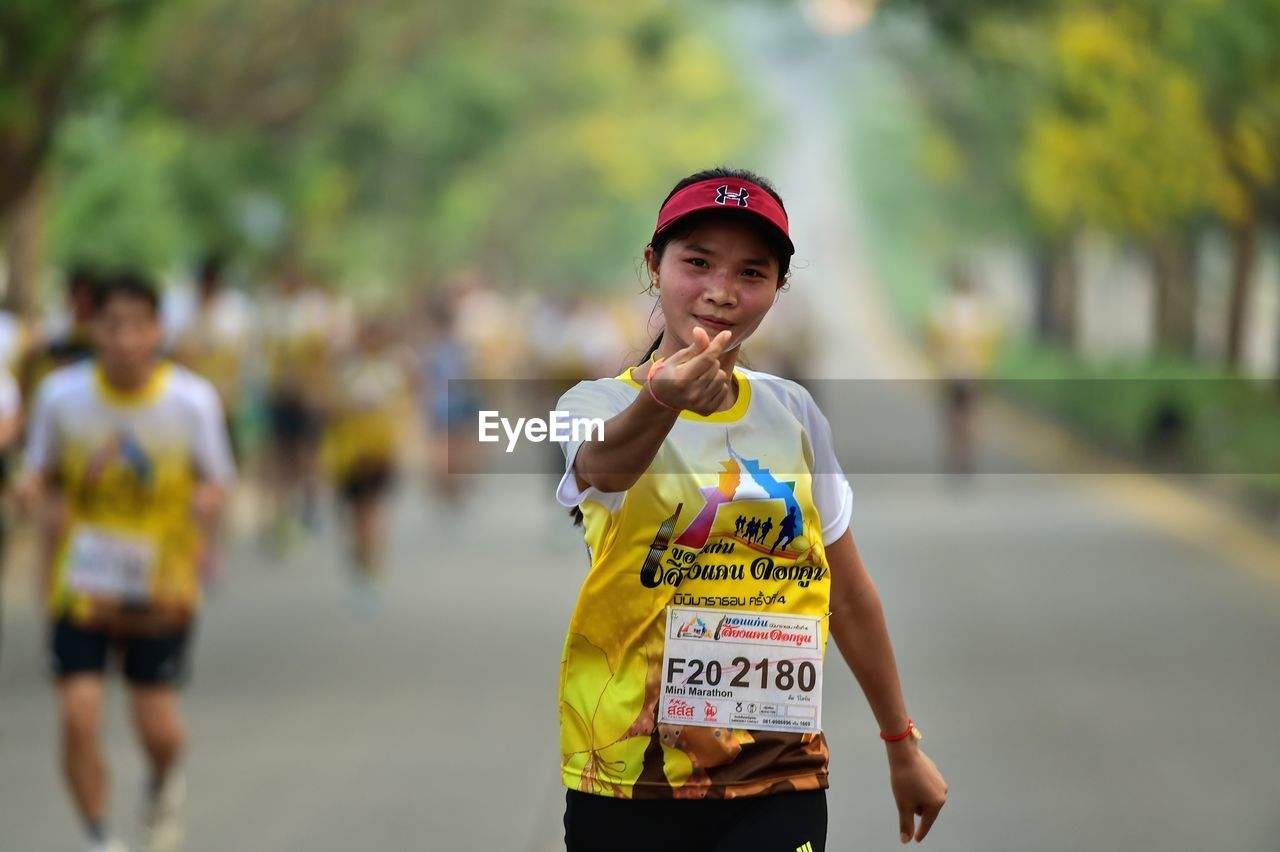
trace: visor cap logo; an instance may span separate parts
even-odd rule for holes
[[[730,201],[742,208],[748,207],[749,192],[745,187],[740,189],[736,192],[730,192],[728,185],[722,185],[717,188],[717,194],[714,202],[720,205],[727,205]]]

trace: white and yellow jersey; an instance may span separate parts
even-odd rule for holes
[[[929,326],[930,342],[939,368],[945,377],[955,379],[979,379],[987,373],[993,360],[1000,333],[998,320],[975,293],[953,293],[939,304],[930,317]]]
[[[267,387],[273,392],[298,395],[310,401],[322,400],[332,379],[333,357],[351,338],[351,317],[348,308],[319,289],[308,288],[288,293],[276,293],[269,296],[261,306],[262,344],[265,358]]]
[[[254,337],[253,308],[241,291],[231,289],[220,290],[209,301],[202,301],[197,293],[189,288],[174,292],[167,296],[164,305],[164,319],[169,347],[175,360],[211,381],[219,394],[224,407],[236,410],[241,400],[247,364],[253,355]]]
[[[398,457],[403,437],[403,427],[411,415],[412,387],[408,358],[395,346],[373,352],[355,351],[340,359],[336,367],[331,396],[332,409],[325,440],[325,458],[336,477],[343,478],[366,463],[392,464]]]
[[[28,431],[24,467],[54,477],[67,506],[67,521],[59,531],[48,604],[52,616],[84,614],[91,596],[138,603],[161,602],[195,607],[199,600],[198,561],[203,541],[191,510],[194,488],[201,480],[228,486],[236,476],[221,405],[212,383],[185,368],[166,362],[159,364],[144,387],[125,393],[109,384],[97,362],[85,362],[54,371],[40,387]]]

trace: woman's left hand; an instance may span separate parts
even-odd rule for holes
[[[913,738],[887,744],[892,790],[899,813],[901,843],[908,843],[913,837],[919,843],[925,838],[946,801],[948,787],[936,765],[920,748]],[[917,829],[915,822],[917,816],[921,819]]]

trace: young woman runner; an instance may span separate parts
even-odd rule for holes
[[[849,532],[852,493],[834,455],[830,425],[799,384],[737,366],[741,347],[763,320],[786,282],[793,249],[782,199],[765,180],[749,172],[722,168],[699,172],[679,182],[664,202],[644,259],[666,324],[642,361],[614,378],[579,383],[560,399],[558,410],[604,422],[603,433],[582,429],[563,445],[567,466],[556,499],[581,516],[591,564],[571,620],[562,662],[560,692],[562,775],[568,789],[565,822],[567,850],[691,849],[823,852],[827,825],[828,750],[822,731],[821,686],[826,638],[831,635],[855,675],[882,730],[903,843],[924,840],[945,801],[947,786],[935,765],[918,746],[919,733],[907,713],[878,595]]]

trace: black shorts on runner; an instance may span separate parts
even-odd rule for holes
[[[564,820],[566,852],[650,852],[669,849],[709,852],[824,852],[827,832],[826,790],[791,792],[728,799],[620,799],[568,790]]]
[[[976,393],[976,388],[972,379],[954,378],[947,381],[946,389],[947,404],[953,412],[963,412],[972,407]]]
[[[273,438],[282,445],[291,446],[312,443],[319,440],[323,426],[321,414],[299,396],[287,393],[272,394],[267,403],[268,417]]]
[[[188,627],[178,632],[155,635],[116,637],[104,631],[81,628],[64,617],[53,623],[51,639],[51,669],[55,679],[86,673],[105,673],[110,657],[120,658],[124,676],[130,684],[181,687],[189,675],[189,651],[192,628]]]
[[[361,463],[344,476],[339,484],[339,489],[343,498],[350,503],[356,504],[381,496],[386,493],[393,483],[395,476],[392,464],[385,462]]]

